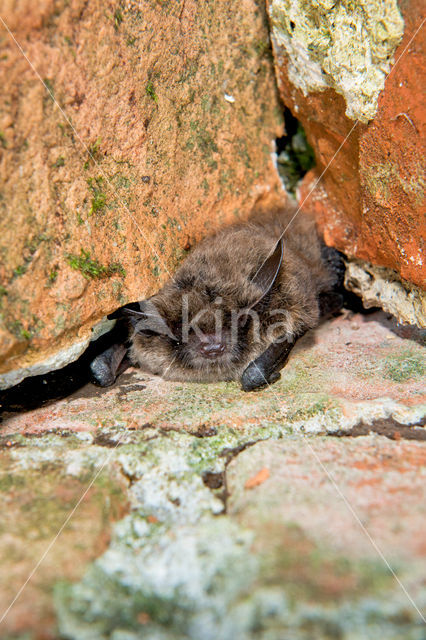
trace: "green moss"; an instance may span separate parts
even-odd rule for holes
[[[121,277],[125,277],[126,276],[126,272],[123,266],[118,262],[114,262],[109,265],[108,270],[108,275],[117,275]]]
[[[100,618],[98,611],[91,607],[89,612],[82,598],[76,597],[75,589],[70,583],[60,582],[55,587],[55,600],[63,605],[68,602],[73,609],[73,615],[95,621],[96,627],[102,638],[109,637],[118,627],[127,631],[140,632],[145,636],[144,624],[140,621],[142,616],[146,617],[150,625],[157,624],[171,628],[181,637],[181,633],[184,628],[184,604],[177,598],[169,598],[158,596],[129,588],[118,577],[110,576],[94,565],[89,571],[90,580],[95,584],[103,584],[105,591],[110,597],[109,605]]]
[[[375,594],[390,586],[392,578],[383,563],[363,559],[357,560],[340,555],[333,550],[317,544],[309,538],[298,524],[289,523],[283,526],[276,523],[265,522],[265,528],[268,532],[268,545],[276,548],[267,558],[262,571],[265,581],[273,585],[285,585],[287,594],[293,605],[299,601],[329,604],[371,594]]]
[[[23,336],[21,336],[21,332],[23,329],[22,323],[18,320],[14,320],[10,321],[6,321],[6,326],[9,332],[17,338],[19,339]]]
[[[59,156],[58,158],[52,166],[55,168],[63,167],[65,164],[65,159],[63,156]]]
[[[250,167],[250,157],[247,148],[247,140],[244,138],[239,138],[237,141],[237,155],[241,158],[245,165],[247,169],[248,168]],[[270,151],[268,148],[268,153],[270,153]]]
[[[212,154],[218,152],[218,147],[211,132],[207,130],[206,125],[198,120],[191,120],[190,125],[191,130],[194,132],[187,141],[185,146],[189,150],[193,150],[195,145],[205,160],[215,165],[214,168],[217,168],[217,162],[211,158]]]
[[[129,178],[125,176],[121,175],[116,175],[115,178],[117,188],[120,188],[129,189],[131,185],[131,182]]]
[[[95,213],[102,212],[106,205],[106,195],[104,191],[104,181],[102,177],[95,178],[88,178],[87,183],[92,192],[93,196],[91,202],[91,206],[89,212],[89,216]]]
[[[327,395],[319,394],[314,395],[314,401],[312,401],[312,394],[303,393],[298,395],[297,402],[286,414],[287,421],[296,422],[308,420],[317,416],[327,415],[327,421],[329,422],[334,417],[338,417],[340,413],[339,409],[335,403]]]
[[[426,372],[425,360],[423,355],[409,351],[405,351],[404,353],[396,356],[388,357],[383,367],[383,374],[385,378],[398,382],[404,382],[410,379],[417,378],[422,378]]]
[[[48,78],[44,78],[43,83],[45,87],[49,93],[52,99],[54,98],[54,88],[52,80],[51,80]]]
[[[2,285],[0,285],[0,296],[7,296],[8,294],[7,289]]]
[[[49,284],[53,284],[56,280],[59,272],[58,271],[57,269],[54,269],[50,271],[48,277]]]
[[[0,133],[0,146],[4,149],[6,149],[8,145],[7,146],[7,141],[5,135],[1,130]]]
[[[80,255],[71,254],[67,254],[66,259],[71,268],[80,271],[85,278],[90,279],[100,279],[109,277],[113,275],[118,275],[123,277],[127,274],[120,263],[116,262],[106,266],[102,265],[98,260],[92,259],[89,252],[82,249]]]
[[[89,216],[96,212],[101,211],[102,211],[105,206],[106,202],[106,198],[105,194],[100,192],[95,195],[92,200],[91,207],[89,212]]]
[[[4,492],[8,493],[13,489],[19,489],[24,487],[26,483],[24,477],[16,474],[17,473],[9,473],[5,473],[0,475],[0,492]]]
[[[15,337],[19,339],[29,340],[40,331],[40,329],[44,326],[40,319],[29,311],[28,310],[28,301],[21,299],[18,311],[21,316],[25,318],[25,327],[21,320],[16,319],[6,322],[6,325],[8,329]]]
[[[254,50],[258,57],[266,56],[272,59],[272,50],[270,41],[266,39],[261,39],[257,40],[254,40],[252,44]]]
[[[13,270],[13,276],[16,277],[22,276],[26,271],[28,267],[28,265],[27,264],[24,264],[20,265]]]
[[[120,26],[123,21],[123,15],[120,9],[121,8],[117,8],[114,13],[114,17],[113,15],[114,21],[114,27],[117,32]]]
[[[158,97],[155,91],[152,81],[149,81],[146,86],[145,88],[145,92],[150,98],[156,102],[158,102]]]
[[[101,158],[102,154],[100,148],[101,139],[99,137],[95,142],[91,143],[88,147],[88,159],[84,163],[83,167],[86,171],[88,169],[91,163],[97,164]]]

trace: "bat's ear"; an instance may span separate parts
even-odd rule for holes
[[[274,251],[263,263],[252,278],[252,282],[257,285],[262,292],[260,298],[251,306],[255,306],[269,291],[277,278],[283,259],[283,242],[281,237],[275,247]]]
[[[161,335],[165,335],[169,337],[174,341],[176,338],[170,329],[153,302],[150,300],[144,300],[137,303],[128,304],[120,310],[122,316],[127,317],[135,332],[150,335],[154,334]]]

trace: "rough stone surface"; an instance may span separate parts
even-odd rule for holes
[[[348,263],[345,275],[345,286],[361,297],[366,308],[379,307],[399,318],[403,322],[426,328],[426,291],[412,285],[402,282],[396,273],[384,267],[374,267],[362,261],[356,260]]]
[[[108,320],[106,317],[98,323],[92,328],[88,337],[81,341],[71,343],[70,345],[48,357],[29,366],[15,369],[0,376],[0,390],[7,389],[18,384],[27,377],[42,375],[51,371],[55,371],[74,361],[85,352],[91,341],[95,340],[112,329],[116,320]]]
[[[270,0],[271,26],[275,47],[286,52],[288,60],[288,76],[291,83],[306,95],[331,87],[345,98],[347,116],[367,123],[376,113],[379,93],[384,88],[385,78],[390,68],[390,60],[402,38],[404,24],[396,0],[370,0],[353,3],[346,1],[337,3],[332,0],[320,0],[314,3],[303,0]]]
[[[141,4],[130,1],[47,0],[41,3],[6,1],[0,14],[27,58],[0,22],[0,301],[0,373],[38,363],[89,338],[91,327],[105,315],[128,301],[140,299],[159,288],[193,241],[213,228],[248,214],[253,206],[271,203],[285,197],[271,159],[274,138],[283,130],[276,90],[264,4],[255,1],[202,3],[190,0],[171,3],[148,1]]]
[[[109,544],[112,521],[120,519],[127,510],[126,480],[118,471],[118,466],[111,463],[94,479],[98,464],[107,458],[107,451],[94,447],[89,451],[79,451],[84,441],[78,434],[65,439],[60,437],[39,439],[15,437],[11,440],[2,438],[1,445],[0,499],[1,507],[0,542],[0,587],[1,617],[40,560],[41,564],[0,626],[0,637],[5,638],[10,634],[34,632],[35,638],[54,639],[55,619],[51,589],[61,580],[77,580],[82,578],[86,564],[98,556]],[[78,502],[78,516],[59,531]],[[51,544],[48,554],[44,555]]]
[[[223,640],[342,639],[372,638],[422,640],[425,632],[418,611],[426,606],[423,522],[425,515],[424,485],[425,441],[424,351],[421,331],[399,326],[382,312],[364,316],[347,313],[327,322],[300,341],[276,385],[259,393],[243,394],[234,383],[203,385],[166,382],[135,371],[123,375],[112,389],[102,390],[87,386],[68,399],[24,414],[6,416],[1,426],[1,498],[7,506],[7,526],[2,531],[4,550],[14,548],[20,555],[18,576],[7,586],[17,556],[4,551],[0,573],[0,614],[70,511],[92,478],[96,478],[89,496],[83,501],[0,627],[7,640],[75,639],[82,640]],[[411,602],[376,549],[379,549],[408,592]],[[30,525],[36,544],[23,549]],[[109,538],[108,522],[119,517]],[[99,543],[99,531],[107,531]]]
[[[350,257],[395,270],[405,282],[426,288],[426,269],[424,258],[424,170],[422,163],[426,121],[424,100],[419,89],[424,83],[424,36],[418,30],[424,17],[424,4],[417,0],[401,3],[398,9],[394,3],[384,3],[387,9],[382,20],[378,19],[376,1],[332,4],[317,3],[308,11],[307,3],[272,0],[269,4],[278,85],[282,99],[300,121],[315,152],[318,166],[305,177],[301,190],[301,200],[316,211],[318,220],[328,244],[338,247]],[[348,90],[324,66],[329,56],[335,56],[339,54],[337,68],[339,74],[347,74]],[[370,41],[374,34],[383,43],[378,45],[386,61],[384,66],[373,52],[379,41]],[[335,33],[330,33],[330,21],[338,14],[344,17]],[[399,10],[404,18],[404,35],[397,49],[385,47],[398,44],[401,24]],[[294,51],[299,40],[302,44],[297,60],[298,75],[296,80]],[[373,89],[368,81],[360,80],[371,72],[380,76],[373,83]],[[314,66],[322,80],[318,85],[311,79]],[[347,69],[345,60],[354,71],[355,77]],[[309,52],[303,59],[300,52],[304,50]],[[388,70],[392,55],[394,63]],[[358,64],[351,64],[354,56]],[[316,28],[311,26],[316,17]],[[393,35],[387,40],[386,32]]]

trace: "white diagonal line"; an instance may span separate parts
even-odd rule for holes
[[[308,445],[312,453],[320,466],[354,518],[370,542],[373,547],[380,557],[402,590],[413,607],[417,612],[424,623],[426,623],[426,618],[420,610],[402,582],[373,538],[363,523],[355,510],[336,482],[333,476],[321,460],[316,452],[313,448],[308,439],[307,438]],[[306,434],[302,435],[306,438]]]
[[[75,505],[31,572],[0,619],[0,623],[3,621],[56,542],[58,538],[71,519],[97,478],[111,458],[123,434],[118,439],[114,448],[106,458]],[[313,455],[346,505],[401,588],[412,605],[426,624],[426,620],[378,546],[365,527],[357,514],[309,442],[303,434]],[[34,66],[30,61],[19,43],[1,16],[0,20],[22,54],[43,85],[82,145],[105,178],[109,185],[113,187],[110,179],[96,160],[88,147],[79,135],[61,107],[58,103]],[[302,204],[308,199],[315,188],[358,123],[357,120],[308,194]],[[125,203],[123,203],[125,209],[146,243],[156,256],[162,262],[158,255],[149,242]],[[390,75],[425,22],[425,18],[406,46],[388,75]],[[300,210],[300,205],[281,236],[282,237]],[[164,375],[172,365],[175,359],[174,359],[163,374]],[[255,363],[253,363],[264,378],[262,373]],[[272,388],[272,391],[277,399],[279,398]],[[170,274],[166,266],[164,264],[166,272]],[[269,383],[265,380],[266,384],[270,387]]]
[[[320,175],[315,181],[313,185],[310,189],[308,193],[303,200],[298,206],[294,214],[283,231],[280,235],[277,241],[278,242],[281,240],[292,223],[299,213],[301,209],[305,203],[309,198],[328,169],[334,161],[336,157],[358,124],[359,122],[357,119],[351,128],[349,132],[339,146],[326,166],[323,170]],[[275,249],[276,243],[275,243],[273,248],[265,259],[260,266],[256,273],[253,277],[253,281],[256,277],[256,276],[262,268]]]
[[[66,518],[55,536],[51,541],[21,587],[6,610],[2,615],[0,619],[0,624],[2,623],[17,600],[44,560],[71,519],[97,478],[111,458],[122,437],[119,437],[115,446],[99,468],[73,508]],[[0,20],[6,30],[23,56],[46,90],[68,124],[85,150],[104,177],[114,193],[116,193],[112,184],[108,176],[96,159],[90,149],[81,137],[64,111],[44,81],[35,67],[25,53],[22,47],[2,17],[0,15]],[[171,275],[167,267],[160,258],[155,250],[149,242],[133,215],[125,203],[121,202],[125,210],[146,243],[162,264],[170,277]],[[172,367],[173,360],[168,368]]]

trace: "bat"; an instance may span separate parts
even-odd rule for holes
[[[266,214],[255,214],[246,222],[231,225],[206,238],[193,248],[173,277],[154,295],[148,299],[125,306],[114,315],[129,326],[128,343],[115,343],[92,362],[91,368],[95,381],[102,386],[111,385],[122,370],[133,364],[145,371],[168,380],[202,382],[239,380],[244,391],[256,390],[277,381],[295,343],[306,331],[315,327],[323,315],[339,309],[344,301],[341,294],[344,272],[343,257],[337,250],[327,247],[319,237],[313,217],[301,211],[295,216],[294,205]]]

